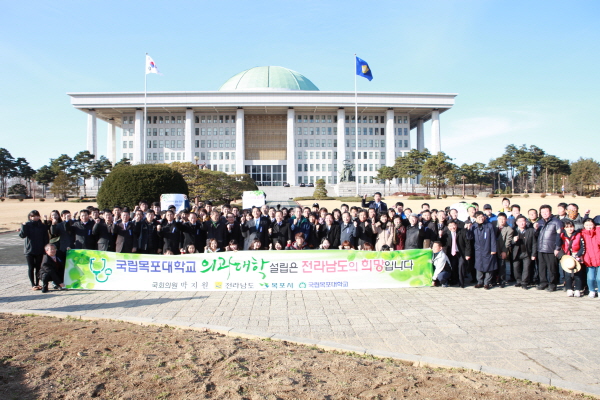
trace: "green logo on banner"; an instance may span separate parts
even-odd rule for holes
[[[106,268],[106,259],[101,257],[101,269],[95,269],[94,267],[96,258],[90,258],[89,265],[89,270],[94,274],[96,282],[102,283],[106,282],[112,273],[112,268]]]

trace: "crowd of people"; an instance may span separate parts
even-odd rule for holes
[[[495,213],[488,203],[480,211],[478,203],[464,204],[468,215],[459,219],[459,209],[448,207],[436,211],[425,202],[417,212],[405,207],[401,201],[390,207],[382,201],[380,193],[375,193],[373,201],[362,200],[362,207],[350,207],[345,204],[331,211],[316,203],[311,207],[255,207],[246,211],[225,204],[218,209],[209,201],[196,203],[191,210],[176,211],[174,205],[162,211],[160,203],[141,202],[132,210],[127,207],[102,210],[92,207],[76,212],[53,210],[49,218],[35,210],[29,213],[27,222],[22,225],[20,235],[25,241],[25,252],[32,289],[47,292],[50,281],[58,291],[63,288],[64,260],[68,249],[88,249],[123,253],[174,254],[211,253],[244,250],[263,250],[352,249],[382,251],[432,248],[433,285],[446,287],[452,285],[464,287],[471,283],[477,288],[505,287],[508,282],[525,290],[534,285],[539,290],[555,291],[560,283],[570,297],[596,296],[600,283],[600,216],[591,220],[589,209],[582,217],[576,204],[558,203],[555,215],[550,204],[526,212],[507,198],[502,199],[502,208]]]

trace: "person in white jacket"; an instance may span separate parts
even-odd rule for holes
[[[447,256],[443,251],[441,242],[437,241],[433,243],[432,248],[433,254],[432,263],[434,267],[434,273],[432,279],[432,286],[437,286],[438,281],[442,287],[448,287],[448,282],[451,277],[451,268],[449,260]]]

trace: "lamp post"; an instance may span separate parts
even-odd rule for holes
[[[197,155],[195,156],[194,157],[195,165],[198,166],[199,157]]]
[[[461,176],[462,182],[462,193],[463,191],[462,195],[463,199],[465,196],[465,182],[466,176],[464,175]]]

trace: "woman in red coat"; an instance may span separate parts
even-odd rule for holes
[[[589,290],[589,297],[592,298],[596,297],[597,290],[600,289],[600,275],[598,272],[600,265],[600,227],[596,226],[592,219],[589,218],[584,221],[584,228],[581,233],[584,240],[585,246],[584,262],[587,267],[587,282]]]

